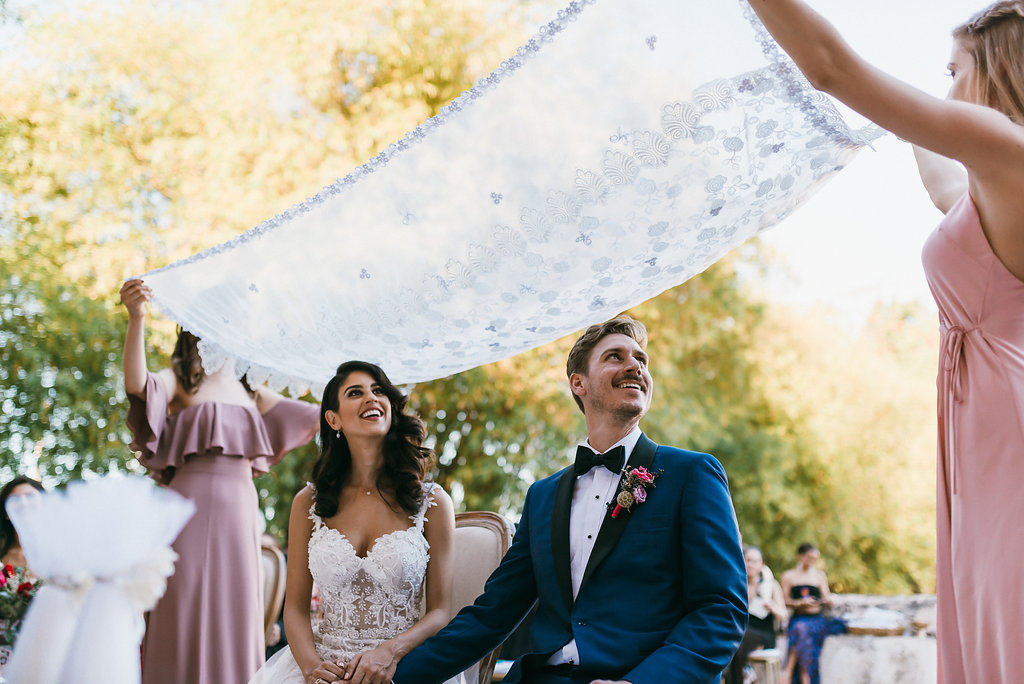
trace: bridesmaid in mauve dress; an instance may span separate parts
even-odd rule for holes
[[[125,386],[130,402],[128,423],[139,458],[157,480],[196,503],[196,512],[172,546],[179,557],[163,597],[149,614],[143,645],[143,684],[235,684],[248,681],[264,662],[263,608],[260,555],[261,515],[253,477],[264,473],[288,451],[310,441],[319,425],[318,405],[284,398],[263,388],[252,391],[235,377],[230,364],[209,376],[203,372],[196,347],[196,337],[181,331],[169,368],[154,374],[147,371],[144,347],[144,326],[149,289],[139,280],[131,280],[122,287],[121,298],[130,315],[124,351]]]
[[[1024,316],[1024,0],[999,0],[953,31],[953,47],[948,68],[952,81],[948,99],[934,98],[872,67],[849,48],[832,26],[800,0],[748,0],[767,28],[812,82],[883,127],[914,144],[922,179],[933,201],[946,217],[924,247],[923,264],[940,313],[941,341],[938,387],[937,570],[939,681],[945,684],[1021,681],[1024,676],[1024,590],[1020,559],[1024,552],[1020,523],[1024,514]]]

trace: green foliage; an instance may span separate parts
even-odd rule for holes
[[[831,320],[828,311],[794,312],[775,306],[763,328],[754,357],[761,368],[762,389],[787,416],[797,432],[800,448],[765,469],[784,490],[774,500],[782,502],[791,519],[785,544],[780,546],[766,517],[752,540],[766,544],[766,556],[775,564],[792,559],[801,540],[819,544],[837,590],[889,593],[934,591],[934,469],[935,447],[934,382],[937,342],[934,319],[912,306],[879,307],[863,330],[853,331]]]
[[[42,474],[64,481],[81,477],[86,472],[101,472],[129,467],[130,453],[126,447],[130,438],[124,426],[126,406],[120,371],[119,338],[111,334],[109,303],[83,298],[77,288],[69,287],[42,270],[23,272],[11,268],[25,263],[5,258],[0,266],[0,463],[7,479],[27,464],[36,464]]]

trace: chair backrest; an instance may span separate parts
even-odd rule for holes
[[[472,604],[483,591],[486,580],[497,567],[510,546],[514,532],[513,524],[497,513],[478,511],[455,514],[456,526],[454,544],[454,576],[451,607],[453,615],[466,606]],[[467,684],[490,684],[500,646],[465,673]]]
[[[269,640],[271,628],[277,620],[283,607],[286,581],[286,560],[283,553],[276,543],[270,538],[264,537],[261,547],[261,561],[263,573],[264,618],[265,640]]]

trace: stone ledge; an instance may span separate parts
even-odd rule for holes
[[[868,636],[847,634],[830,636],[826,639],[821,653],[820,670],[822,684],[935,684],[937,680],[937,643],[934,638],[914,636]]]
[[[855,618],[860,616],[869,608],[881,608],[899,612],[906,616],[909,624],[916,621],[928,624],[924,629],[926,634],[934,637],[936,626],[936,596],[932,594],[896,595],[833,594],[834,603],[833,614],[847,618]]]

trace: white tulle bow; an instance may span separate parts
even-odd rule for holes
[[[28,684],[73,681],[80,684],[134,684],[140,681],[139,646],[144,629],[142,613],[152,607],[164,592],[176,555],[169,547],[195,510],[193,504],[176,493],[158,488],[148,478],[112,477],[70,484],[65,491],[11,501],[8,508],[29,564],[44,581],[25,618],[7,674],[7,681]]]

